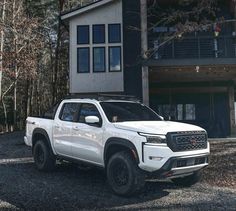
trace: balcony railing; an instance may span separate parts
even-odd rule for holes
[[[159,60],[166,59],[193,59],[216,58],[236,58],[236,37],[227,35],[228,36],[221,36],[217,37],[211,36],[206,36],[184,37],[179,39],[175,39],[165,44],[158,48],[161,42],[157,39],[150,39],[150,48],[158,49],[153,55],[153,59]]]

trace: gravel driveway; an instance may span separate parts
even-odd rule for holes
[[[226,141],[219,144],[216,142],[212,144],[212,148],[211,165],[204,171],[205,175],[202,181],[191,188],[180,188],[169,182],[148,181],[144,192],[138,196],[128,198],[124,198],[113,195],[107,186],[103,170],[93,169],[86,171],[80,169],[74,165],[68,164],[59,165],[56,171],[52,173],[42,173],[37,171],[32,160],[31,153],[31,149],[23,145],[23,133],[11,133],[13,134],[0,135],[0,210],[92,210],[152,210],[179,210],[183,211],[192,210],[236,210],[236,186],[235,182],[236,168],[236,141]],[[218,165],[221,161],[224,165]]]

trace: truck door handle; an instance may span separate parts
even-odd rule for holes
[[[29,124],[35,125],[37,123],[35,122],[27,121],[28,125]]]
[[[73,130],[79,131],[77,130],[81,129],[77,126],[74,126],[76,127],[73,127]]]
[[[59,129],[61,127],[59,125],[55,125],[55,128]]]

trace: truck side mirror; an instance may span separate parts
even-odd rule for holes
[[[160,118],[163,122],[165,120],[164,117],[159,115]]]
[[[89,116],[85,117],[85,123],[90,124],[99,124],[100,121],[98,117],[96,116]]]

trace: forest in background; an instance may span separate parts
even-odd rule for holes
[[[0,3],[0,133],[14,130],[23,129],[25,124],[25,120],[29,115],[38,116],[42,115],[49,107],[64,96],[68,94],[68,79],[69,75],[68,52],[69,41],[68,32],[68,26],[61,22],[59,14],[66,10],[92,2],[92,0],[1,0]]]

